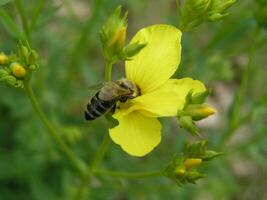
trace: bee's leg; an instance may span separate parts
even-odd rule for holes
[[[117,106],[118,105],[114,104],[111,109],[110,112],[112,114],[114,114]]]
[[[119,101],[123,103],[125,103],[127,101],[128,97],[120,97]]]

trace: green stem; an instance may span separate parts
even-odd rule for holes
[[[104,176],[108,175],[107,176],[119,177],[124,178],[146,178],[155,177],[164,176],[165,171],[161,170],[162,171],[146,172],[132,172],[134,173],[126,172],[118,172],[114,171],[100,170],[95,170],[94,173],[98,175]]]
[[[108,132],[105,135],[101,145],[94,158],[90,166],[91,171],[92,170],[95,170],[101,162],[106,152],[111,141],[110,142],[110,138]],[[111,80],[112,66],[112,62],[110,61],[106,61],[105,74],[105,79],[106,81],[110,81]]]
[[[16,0],[15,3],[16,1],[16,6],[18,10],[21,20],[23,29],[26,36],[29,41],[31,41],[31,37],[29,28],[27,22],[27,17],[26,17],[24,9],[22,5],[21,0]]]
[[[110,81],[111,79],[112,67],[113,63],[109,61],[106,62],[105,71],[105,79],[106,81]]]
[[[30,99],[32,106],[34,110],[44,125],[47,129],[51,136],[55,141],[58,145],[62,152],[63,153],[64,153],[66,157],[77,171],[81,176],[83,178],[87,177],[87,172],[85,163],[77,157],[75,155],[69,148],[62,139],[57,131],[47,118],[41,109],[35,96],[33,92],[32,88],[28,82],[25,82],[25,90],[29,99]]]
[[[110,137],[108,132],[106,132],[103,140],[93,160],[91,164],[90,165],[90,170],[94,171],[99,165],[103,159],[108,148],[111,142]]]
[[[108,131],[105,135],[101,145],[100,145],[99,149],[96,154],[90,166],[90,168],[93,172],[96,169],[101,162],[108,148],[111,141],[109,136]]]

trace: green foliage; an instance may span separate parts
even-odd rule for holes
[[[38,61],[38,55],[36,51],[31,49],[27,41],[26,44],[25,46],[22,41],[19,41],[19,42],[17,46],[17,53],[15,54],[13,53],[8,56],[4,54],[0,55],[3,57],[4,56],[6,61],[1,63],[0,68],[0,81],[14,87],[23,88],[25,84],[25,82],[29,81],[33,72],[38,68],[37,59]]]
[[[228,16],[218,23],[206,23],[183,35],[182,63],[175,77],[191,76],[206,83],[208,88],[212,88],[213,92],[207,99],[217,110],[216,116],[205,119],[203,123],[199,123],[200,131],[210,142],[210,148],[225,154],[221,157],[198,167],[208,177],[199,181],[197,185],[188,185],[180,189],[171,181],[163,177],[157,177],[149,179],[130,179],[96,176],[84,185],[68,161],[63,157],[48,132],[34,113],[30,103],[23,92],[0,84],[0,199],[9,200],[17,199],[28,200],[116,199],[257,199],[262,200],[266,199],[266,159],[267,105],[266,80],[267,72],[266,68],[267,34],[263,27],[262,14],[259,10],[263,9],[264,1],[242,0],[235,3],[228,12]],[[101,49],[102,45],[98,39],[99,31],[109,15],[120,4],[129,10],[129,17],[128,35],[132,35],[141,28],[149,24],[160,23],[167,23],[178,26],[181,19],[178,19],[174,0],[145,1],[135,0],[117,0],[113,1],[103,0],[85,1],[21,0],[25,23],[28,28],[28,34],[24,28],[16,1],[1,0],[0,5],[0,52],[8,53],[15,50],[18,39],[28,39],[32,48],[36,50],[40,56],[38,73],[34,74],[31,81],[40,105],[70,148],[86,162],[91,163],[106,131],[106,122],[103,117],[92,123],[84,123],[83,112],[89,98],[88,87],[103,81],[104,70]],[[114,170],[131,171],[152,171],[164,168],[173,157],[172,152],[181,152],[183,142],[191,137],[175,125],[162,119],[164,126],[164,139],[158,148],[151,154],[139,160],[126,155],[117,145],[110,145],[102,167]],[[120,62],[115,69],[114,77],[121,78],[123,71]],[[204,161],[215,155],[214,151],[206,151]],[[27,54],[28,62],[31,62],[31,55]],[[199,103],[198,99],[193,103]]]
[[[103,48],[105,60],[113,64],[121,60],[129,60],[135,55],[139,53],[146,45],[146,44],[133,43],[131,44],[125,45],[127,26],[127,17],[128,13],[126,11],[122,17],[121,16],[121,6],[118,6],[105,23],[102,27],[100,33],[100,38]]]
[[[177,119],[180,125],[180,127],[184,128],[189,131],[192,135],[195,135],[200,136],[197,126],[195,122],[206,118],[211,115],[215,114],[216,110],[205,103],[206,99],[210,95],[211,91],[208,89],[203,92],[198,92],[200,93],[193,94],[193,90],[189,92],[186,97],[185,104],[182,110],[178,110],[177,117]]]
[[[228,9],[237,1],[235,0],[188,0],[184,1],[176,0],[178,9],[178,13],[180,17],[180,25],[179,27],[184,31],[188,31],[207,21],[215,22],[216,21],[221,20],[228,15]]]
[[[0,0],[0,6],[4,5],[10,2],[15,1],[13,0]]]
[[[204,140],[201,140],[194,143],[192,143],[186,142],[184,146],[183,152],[179,156],[175,156],[167,167],[165,171],[166,176],[175,181],[178,185],[178,186],[182,186],[188,183],[192,183],[195,184],[197,180],[198,180],[207,176],[206,175],[202,173],[199,172],[196,167],[202,164],[202,161],[209,161],[222,154],[211,150],[207,150],[208,141]]]

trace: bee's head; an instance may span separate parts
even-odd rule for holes
[[[126,90],[128,90],[129,93],[126,95],[125,96],[126,100],[125,101],[128,99],[132,99],[136,97],[141,95],[141,93],[140,89],[136,84],[131,81],[124,78],[124,79],[119,80],[118,82],[120,86],[121,87]]]

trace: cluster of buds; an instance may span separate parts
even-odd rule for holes
[[[105,59],[113,63],[114,63],[120,60],[129,60],[135,55],[139,53],[146,45],[146,44],[135,43],[131,44],[125,45],[126,38],[127,24],[127,11],[121,18],[121,6],[120,6],[115,9],[115,10],[113,14],[111,15],[103,26],[100,32],[100,39],[102,43]]]
[[[254,12],[255,17],[259,26],[264,27],[262,28],[267,28],[267,1],[265,0],[258,0],[256,1],[257,5],[257,6]]]
[[[201,140],[203,141],[198,141],[192,144],[188,143],[185,144],[183,153],[179,156],[176,156],[170,163],[167,167],[165,171],[167,177],[171,178],[173,180],[180,186],[181,186],[187,183],[194,183],[198,180],[205,177],[205,174],[198,172],[197,167],[201,165],[204,161],[209,161],[222,154],[211,150],[207,150],[207,146],[208,142],[205,140]]]
[[[177,0],[178,7],[180,19],[180,25],[182,30],[190,30],[195,27],[205,22],[206,21],[217,21],[222,19],[229,14],[228,13],[227,11],[229,7],[233,5],[236,1],[237,0],[189,0],[183,1]]]
[[[37,69],[38,65],[36,64],[38,56],[36,52],[29,47],[29,45],[24,46],[21,40],[18,44],[16,54],[5,55],[7,54],[3,53],[0,53],[0,81],[12,86],[15,87],[23,88],[24,86],[24,81],[29,80],[31,76],[31,73]]]
[[[180,127],[184,128],[194,135],[199,135],[197,127],[194,121],[198,121],[216,113],[216,110],[210,106],[204,103],[206,99],[209,95],[210,94],[210,90],[206,90],[206,91],[199,93],[193,95],[193,92],[191,90],[187,95],[185,104],[182,110],[179,110],[177,116],[178,121],[180,125]]]

